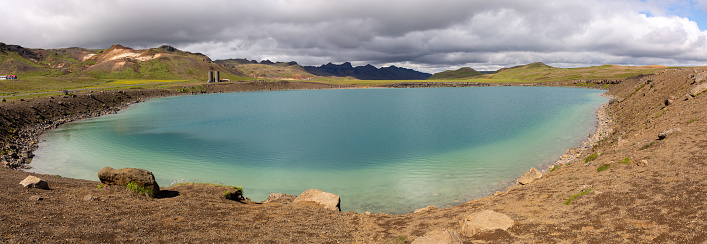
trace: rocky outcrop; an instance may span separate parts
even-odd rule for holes
[[[459,244],[463,243],[460,236],[458,232],[451,230],[434,230],[429,232],[422,237],[418,238],[411,243],[415,244]]]
[[[466,216],[461,220],[461,234],[465,236],[470,237],[483,232],[489,231],[493,231],[499,229],[505,231],[514,225],[514,220],[509,217],[509,216],[489,210],[484,210],[479,212],[473,213]]]
[[[154,193],[158,193],[160,189],[158,184],[155,180],[155,178],[152,172],[143,169],[131,168],[114,169],[110,167],[106,167],[99,171],[98,174],[99,180],[103,183],[109,185],[114,185],[127,186],[128,184],[133,182],[147,189],[152,191]]]
[[[695,97],[697,96],[706,90],[707,90],[707,83],[702,83],[691,89],[689,93],[691,95],[689,96]]]
[[[298,196],[294,199],[293,203],[303,203],[305,204],[309,202],[311,203],[315,203],[322,206],[323,208],[332,210],[341,211],[340,206],[340,198],[337,194],[329,193],[316,189],[309,189]]]
[[[297,196],[288,194],[280,193],[271,193],[268,197],[263,203],[277,203],[288,204],[293,202]]]
[[[529,170],[520,177],[517,181],[517,183],[521,185],[525,185],[529,184],[534,181],[534,180],[542,177],[542,173],[535,168],[532,168]]]
[[[34,176],[30,175],[31,176],[28,176],[23,180],[18,184],[20,184],[27,188],[28,188],[49,189],[48,182],[44,180]]]

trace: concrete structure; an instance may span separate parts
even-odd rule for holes
[[[220,72],[218,71],[209,71],[208,74],[208,83],[217,82],[221,82],[220,77]]]

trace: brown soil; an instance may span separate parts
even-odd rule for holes
[[[199,243],[268,242],[287,243],[292,242],[393,243],[410,242],[434,229],[460,230],[459,221],[467,214],[486,209],[506,214],[516,221],[512,228],[463,238],[465,242],[486,241],[497,243],[519,242],[576,243],[697,243],[707,241],[707,222],[704,202],[707,197],[707,110],[707,96],[701,95],[684,100],[690,89],[696,86],[691,75],[707,71],[706,67],[667,70],[654,75],[631,78],[611,87],[609,94],[617,97],[605,109],[614,127],[602,132],[602,140],[588,148],[573,160],[528,185],[511,187],[500,193],[450,208],[405,215],[342,213],[313,206],[273,204],[242,203],[221,199],[224,189],[216,186],[186,185],[162,188],[161,198],[152,199],[131,193],[122,187],[113,186],[97,189],[98,182],[65,178],[49,175],[37,175],[49,182],[51,190],[27,189],[18,184],[26,176],[35,174],[4,168],[0,169],[0,243],[50,242],[195,242]],[[14,118],[9,111],[29,111],[27,104],[43,104],[47,101],[30,101],[4,105],[0,111],[5,129]],[[272,83],[253,83],[242,89],[269,89]],[[205,92],[235,90],[221,84],[207,87]],[[658,133],[675,127],[681,130],[658,141]],[[15,135],[30,141],[37,139],[30,135],[4,132],[3,136]],[[578,197],[565,205],[570,197],[589,189],[589,193]],[[328,88],[328,85],[312,85],[293,89]],[[595,160],[585,163],[585,156],[601,153]],[[598,172],[598,167],[610,164],[608,169]],[[19,139],[7,140],[6,145],[13,145]],[[126,91],[131,96],[140,91]],[[87,195],[94,196],[93,200],[85,200]],[[673,100],[666,107],[665,99]],[[118,98],[126,94],[112,94]],[[627,157],[629,163],[620,163]]]

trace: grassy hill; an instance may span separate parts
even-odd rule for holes
[[[268,61],[264,61],[260,63],[253,61],[249,61],[246,59],[228,59],[224,60],[217,60],[213,62],[225,65],[237,70],[247,77],[257,79],[272,79],[295,80],[303,80],[315,78],[317,76],[307,71],[295,62],[287,62],[289,63],[279,62],[275,63]]]
[[[542,63],[534,63],[526,65],[518,66],[512,68],[502,69],[492,74],[475,77],[472,79],[484,82],[504,82],[508,83],[523,82],[543,82],[600,79],[624,79],[633,76],[643,74],[651,74],[664,69],[669,68],[664,66],[629,66],[607,65],[576,68],[557,68],[546,65]]]
[[[431,76],[428,80],[453,79],[458,79],[469,78],[477,76],[484,75],[484,74],[469,67],[462,67],[462,68],[455,70],[450,70],[437,73]]]
[[[540,82],[566,81],[581,80],[608,79],[624,79],[633,76],[643,74],[651,74],[669,67],[664,66],[629,66],[607,65],[576,68],[557,68],[539,62],[507,68],[504,68],[490,74],[485,74],[478,72],[465,72],[465,68],[453,71],[446,71],[435,74],[432,78],[451,80],[490,83],[517,83]],[[474,70],[469,68],[467,71]]]

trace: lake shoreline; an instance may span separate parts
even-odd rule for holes
[[[611,125],[602,139],[586,142],[586,151],[576,153],[571,160],[557,164],[558,168],[527,185],[510,187],[504,191],[452,207],[405,215],[344,213],[304,205],[239,203],[219,198],[223,190],[205,186],[171,186],[168,191],[178,193],[168,198],[150,199],[131,194],[121,187],[96,188],[97,182],[30,173],[18,170],[0,169],[0,185],[5,191],[0,196],[4,203],[0,208],[0,221],[10,227],[0,231],[0,240],[11,242],[25,242],[30,240],[116,242],[160,241],[171,242],[190,240],[194,242],[298,242],[393,242],[400,239],[412,241],[435,229],[460,231],[460,221],[468,215],[485,209],[505,214],[515,221],[512,228],[489,233],[461,237],[466,242],[479,241],[502,242],[622,242],[699,242],[707,239],[707,223],[702,214],[704,210],[690,198],[707,194],[704,160],[707,156],[706,115],[701,109],[707,101],[707,96],[690,95],[691,89],[706,81],[696,79],[696,74],[707,73],[707,67],[665,70],[656,74],[630,78],[610,87],[608,95],[616,96],[604,108]],[[0,111],[6,125],[0,133],[5,139],[5,150],[14,143],[20,148],[30,148],[37,141],[28,134],[52,128],[34,128],[45,121],[53,121],[45,126],[51,127],[70,116],[80,115],[56,112],[59,106],[97,116],[105,109],[115,109],[126,100],[141,101],[139,97],[176,95],[184,91],[157,92],[128,90],[123,93],[77,93],[75,98],[46,99],[46,108],[37,100],[8,102]],[[28,189],[16,184],[28,175],[36,175],[48,181],[52,190]],[[19,151],[6,152],[5,157],[22,158],[26,152]],[[271,83],[250,85],[269,91]],[[312,89],[332,89],[331,85],[321,84]],[[595,159],[584,161],[591,154],[598,154]],[[186,89],[188,94],[206,92]],[[669,129],[676,132],[657,137]],[[606,88],[601,84],[595,84],[592,88]],[[217,92],[228,92],[227,89],[213,89]],[[107,104],[109,108],[101,108],[101,104]]]

